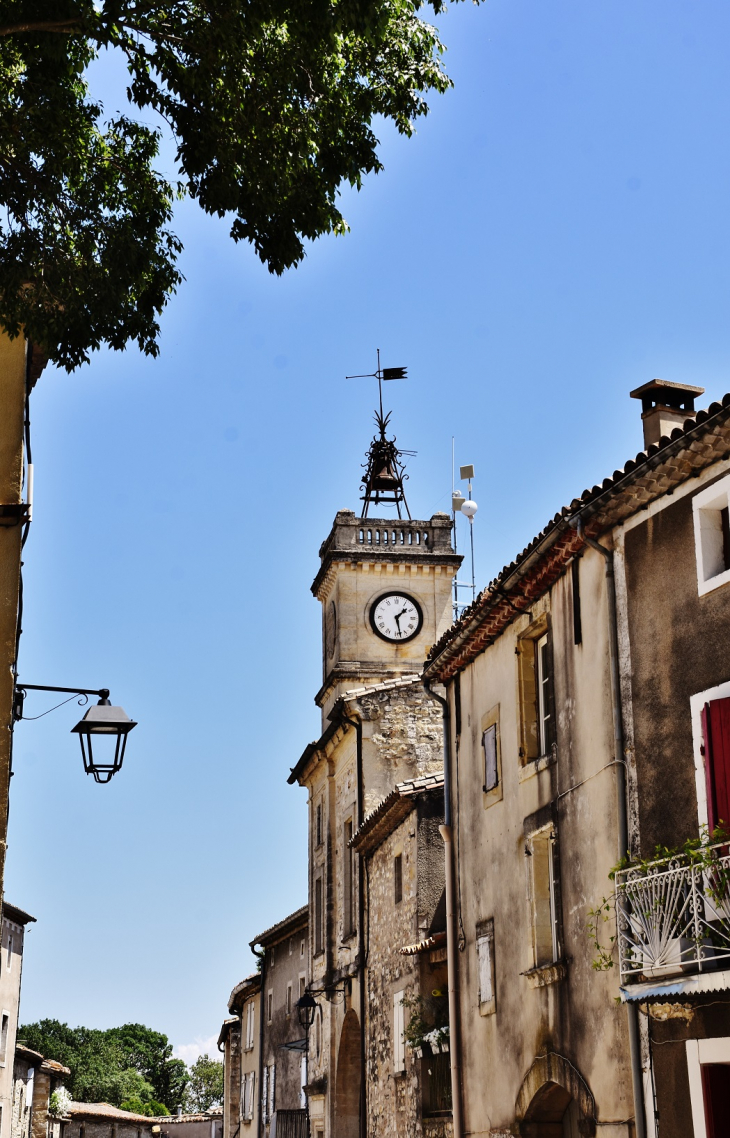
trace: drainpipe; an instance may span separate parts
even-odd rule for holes
[[[263,1138],[264,1132],[263,1116],[264,1112],[264,1105],[262,1097],[263,1089],[264,1039],[265,999],[266,951],[263,945],[260,952],[256,950],[252,943],[251,950],[253,954],[261,963],[259,1043],[259,1053],[258,1088],[254,1088],[259,1100],[258,1123],[258,1130],[259,1138]]]
[[[365,1015],[366,1011],[365,986],[364,900],[363,856],[358,853],[358,953],[360,1032],[360,1138],[367,1138],[367,1105]],[[342,721],[354,727],[356,732],[357,829],[362,824],[364,812],[363,808],[364,796],[362,739],[362,723],[358,720],[350,718],[342,713]]]
[[[605,564],[609,633],[609,650],[615,759],[617,774],[616,784],[618,824],[618,848],[619,860],[628,852],[628,827],[626,781],[626,769],[620,683],[616,593],[615,589],[614,552],[584,533],[583,518],[579,515],[575,524],[578,535],[588,546],[603,555]],[[627,1010],[636,1138],[646,1138],[646,1130],[643,1085],[643,1076],[637,1006],[629,1000],[626,1005]]]
[[[463,1138],[463,1127],[460,1064],[460,1031],[455,893],[454,854],[452,836],[450,720],[450,710],[448,701],[431,689],[430,680],[424,680],[425,689],[441,704],[443,715],[444,818],[444,824],[438,828],[444,842],[445,864],[445,889],[447,936],[448,1005],[449,1009],[450,1041],[449,1047],[452,1099],[453,1138]]]

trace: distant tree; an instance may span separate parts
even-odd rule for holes
[[[170,1112],[163,1104],[154,1101],[144,1102],[138,1098],[133,1097],[124,1100],[120,1105],[120,1109],[139,1114],[155,1117],[164,1116],[169,1116]]]
[[[127,1063],[141,1074],[154,1089],[154,1098],[172,1110],[181,1105],[189,1076],[187,1067],[183,1060],[172,1058],[173,1049],[166,1035],[152,1030],[141,1024],[126,1024],[121,1027],[109,1029],[106,1034],[121,1045],[127,1058]]]
[[[212,1059],[205,1053],[197,1059],[189,1068],[190,1077],[185,1096],[185,1110],[191,1113],[204,1112],[213,1107],[222,1105],[224,1089],[224,1071],[222,1062]]]
[[[136,1023],[104,1031],[82,1027],[72,1028],[55,1020],[44,1020],[19,1028],[19,1039],[48,1058],[57,1060],[70,1068],[72,1073],[67,1087],[75,1101],[89,1102],[104,1101],[117,1106],[133,1100],[150,1107],[150,1111],[136,1111],[156,1114],[171,1110],[182,1104],[188,1073],[184,1062],[172,1058],[172,1048],[166,1036]]]

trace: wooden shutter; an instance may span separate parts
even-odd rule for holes
[[[404,1015],[404,1008],[403,1003],[404,991],[394,993],[393,1002],[393,1068],[396,1073],[403,1071],[405,1067]]]
[[[479,1003],[484,1004],[490,1002],[493,997],[492,984],[491,939],[487,934],[477,937],[478,968],[479,982]]]
[[[730,698],[709,701],[703,709],[702,718],[704,741],[705,770],[707,791],[708,824],[710,832],[722,821],[726,829],[730,828]]]
[[[496,788],[498,783],[497,739],[496,735],[497,731],[496,723],[484,730],[482,737],[482,742],[484,755],[485,771],[484,791],[488,792]]]

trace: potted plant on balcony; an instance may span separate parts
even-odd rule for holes
[[[426,1002],[421,996],[413,995],[406,995],[403,999],[403,1006],[409,1013],[408,1022],[404,1030],[404,1040],[411,1049],[415,1057],[421,1058],[430,1052],[426,1038],[430,1029],[430,1025],[427,1021],[426,1016],[427,1009]]]
[[[434,1055],[449,1052],[449,1027],[447,1023],[446,1025],[432,1029],[423,1039],[430,1045],[431,1050]]]

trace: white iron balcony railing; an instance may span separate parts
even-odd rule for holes
[[[621,983],[652,980],[730,968],[730,847],[726,844],[704,847],[692,854],[681,854],[616,872],[616,908]]]

